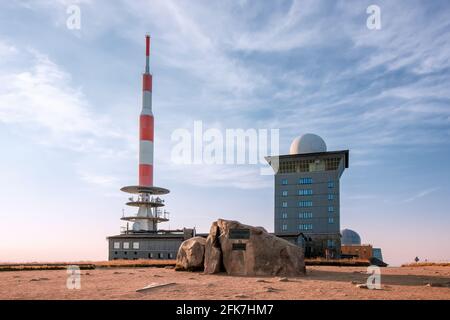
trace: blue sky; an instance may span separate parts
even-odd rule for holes
[[[166,201],[173,217],[169,227],[196,226],[199,231],[207,231],[211,222],[220,216],[273,229],[273,177],[259,175],[259,167],[252,165],[176,165],[171,160],[171,133],[178,128],[193,129],[193,121],[202,120],[205,128],[280,128],[280,153],[287,153],[292,139],[309,131],[323,136],[330,150],[350,149],[350,168],[343,174],[341,189],[341,227],[354,229],[361,234],[363,242],[382,248],[386,261],[396,265],[417,257],[433,260],[449,260],[450,122],[450,6],[447,1],[189,1],[2,1],[0,8],[0,144],[1,209],[0,261],[98,260],[107,258],[106,236],[118,233],[126,195],[119,191],[121,186],[137,183],[137,121],[141,103],[141,76],[144,66],[144,33],[152,34],[153,107],[156,119],[155,184],[172,190]],[[81,30],[68,30],[66,7],[75,3],[81,8]],[[366,8],[373,3],[381,8],[381,30],[368,30]]]

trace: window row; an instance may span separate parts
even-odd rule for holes
[[[300,201],[299,203],[298,201],[298,206],[301,207],[311,207],[313,206],[313,202],[311,201]],[[282,203],[282,207],[284,207],[284,208],[288,207],[288,203],[285,201],[283,202]]]
[[[313,216],[312,212],[300,212],[302,213],[298,213],[300,214],[298,215],[300,219],[311,219]]]
[[[313,190],[311,189],[302,189],[298,190],[298,195],[300,196],[311,195],[313,194]]]
[[[298,184],[311,184],[313,183],[313,179],[311,178],[301,178],[298,180]]]
[[[299,189],[297,195],[302,196],[307,195],[311,195],[313,194],[313,190],[311,189]],[[282,196],[288,196],[288,192],[287,190],[283,190],[282,192]]]
[[[299,207],[311,207],[313,206],[313,202],[308,200],[309,201],[299,201],[298,204]],[[335,210],[334,206],[328,206],[327,210],[330,212],[330,213],[335,211]],[[288,206],[287,200],[282,202],[282,207],[285,208],[289,207]]]
[[[311,184],[313,183],[313,179],[311,178],[301,178],[298,180],[298,184],[303,185]],[[334,185],[335,187],[334,181],[328,181],[327,185],[329,189],[330,188],[334,188]],[[288,185],[288,179],[282,179],[281,184],[284,185]]]
[[[176,256],[172,253],[166,253],[168,254],[162,253],[156,253],[158,254],[153,253],[149,253],[148,256],[149,259],[155,259],[153,258],[163,259],[167,258],[168,259],[174,259],[175,257]],[[127,251],[123,251],[125,252],[120,252],[122,253],[125,255],[131,254],[131,252]],[[119,253],[117,250],[116,252],[115,250],[114,255],[118,255]],[[134,251],[134,255],[136,255],[139,253],[136,251]],[[113,258],[116,259],[118,258]]]
[[[299,207],[311,207],[313,206],[313,202],[308,200],[309,201],[299,201],[298,203]]]
[[[311,224],[299,224],[298,227],[299,230],[311,230],[313,229],[313,225]]]
[[[298,180],[298,184],[302,184],[300,185],[307,184],[311,184],[313,183],[313,179],[311,178],[301,178]],[[282,179],[281,184],[284,185],[288,185],[288,179]]]
[[[312,219],[313,217],[313,213],[311,212],[302,212],[298,213],[298,218],[301,219]],[[328,217],[328,223],[333,224],[334,222],[334,217]],[[286,213],[282,213],[281,215],[282,219],[286,219],[288,218],[288,214]]]
[[[298,213],[298,218],[303,219],[311,219],[313,217],[313,213],[311,212],[302,212]],[[284,212],[281,215],[282,219],[286,219],[288,218],[288,214]]]
[[[313,195],[313,190],[311,189],[299,189],[297,195],[300,196],[304,196]],[[285,197],[289,196],[288,195],[288,191],[287,190],[283,190],[282,192],[282,196]],[[334,200],[334,194],[328,194],[328,200]]]
[[[299,224],[298,226],[298,230],[306,231],[307,230],[312,230],[313,228],[313,224]],[[282,230],[285,231],[289,230],[288,229],[288,225],[287,224],[283,224],[282,226]]]
[[[123,242],[122,245],[122,249],[130,249],[130,242]],[[121,249],[121,242],[114,242],[114,249]],[[139,249],[139,242],[133,242],[132,244],[132,248],[135,249]]]

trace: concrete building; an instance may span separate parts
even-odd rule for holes
[[[344,170],[349,167],[349,150],[335,151],[328,151],[325,142],[319,136],[312,134],[306,134],[295,139],[290,146],[289,155],[269,156],[265,158],[275,171],[274,187],[275,193],[274,222],[274,231],[276,235],[298,244],[304,247],[306,257],[321,257],[336,258],[340,256],[341,249],[340,220],[340,178]]]

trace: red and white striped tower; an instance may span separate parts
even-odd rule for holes
[[[154,129],[154,118],[152,112],[152,76],[150,73],[149,65],[150,51],[150,36],[146,34],[146,63],[142,81],[143,85],[142,106],[139,122],[139,185],[149,187],[153,186],[153,171]]]
[[[168,221],[168,212],[162,209],[164,206],[164,201],[155,195],[161,195],[169,193],[167,189],[156,187],[153,184],[154,126],[154,119],[152,111],[152,76],[150,73],[150,36],[146,34],[146,57],[145,72],[143,73],[142,100],[142,108],[139,120],[139,181],[138,186],[128,186],[121,189],[122,191],[138,195],[137,199],[132,198],[126,204],[130,206],[139,207],[138,212],[135,216],[122,217],[122,220],[134,222],[131,232],[157,232],[157,223]]]

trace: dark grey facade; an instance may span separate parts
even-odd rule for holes
[[[332,258],[340,257],[340,178],[345,168],[348,168],[349,150],[343,151],[310,153],[287,155],[266,158],[275,171],[274,187],[275,193],[274,220],[274,231],[277,236],[291,239],[293,235],[298,234],[297,243],[305,248],[305,256],[309,257],[324,256]]]
[[[194,229],[183,229],[185,230],[170,231],[166,232],[160,231],[153,233],[126,233],[108,237],[109,253],[109,260],[123,259],[126,260],[149,259],[175,259],[179,248],[183,241],[194,236]]]

